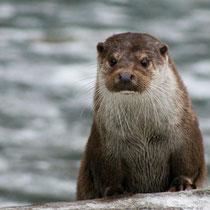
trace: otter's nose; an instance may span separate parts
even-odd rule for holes
[[[132,74],[129,72],[122,72],[118,74],[115,78],[115,82],[118,83],[122,83],[127,84],[132,82],[136,80],[136,76]]]

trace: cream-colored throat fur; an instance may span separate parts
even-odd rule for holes
[[[153,75],[152,80],[148,88],[142,93],[133,93],[128,94],[128,92],[124,93],[112,93],[105,87],[103,79],[99,68],[98,75],[99,89],[99,93],[102,99],[100,105],[97,115],[101,122],[105,125],[106,130],[112,135],[121,135],[122,138],[127,138],[132,136],[135,138],[148,138],[148,137],[154,129],[161,129],[165,130],[169,127],[173,127],[171,125],[179,123],[182,104],[177,89],[178,88],[175,76],[173,72],[168,65],[165,65],[155,70]]]

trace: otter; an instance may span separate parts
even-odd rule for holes
[[[100,42],[97,46],[98,58],[97,56],[98,66],[95,88],[94,101],[94,118],[90,134],[82,160],[77,183],[77,200],[99,198],[126,193],[147,193],[171,191],[177,191],[195,189],[201,187],[205,179],[206,171],[202,138],[197,118],[192,106],[188,93],[170,56],[167,44],[150,35],[142,33],[132,33],[128,32],[111,36],[104,43]]]

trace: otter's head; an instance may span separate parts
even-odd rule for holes
[[[98,56],[98,62],[99,70],[98,68],[99,82],[99,86],[101,81],[105,87],[111,92],[125,93],[142,92],[148,88],[156,71],[159,71],[166,62],[166,58],[168,53],[168,48],[166,44],[161,42],[155,38],[147,34],[137,33],[124,33],[120,34],[114,35],[108,38],[104,43],[100,42],[97,46]]]

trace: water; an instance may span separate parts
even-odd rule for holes
[[[0,0],[0,7],[0,206],[28,204],[55,201],[71,201],[75,199],[76,180],[82,152],[88,137],[92,120],[91,108],[92,104],[92,90],[96,69],[96,43],[115,33],[131,31],[151,33],[169,45],[171,55],[175,61],[192,98],[193,105],[197,113],[204,138],[206,163],[210,169],[210,43],[210,1],[206,0],[166,1],[157,2],[156,0],[143,1],[115,0],[102,1],[61,0],[57,1],[53,0]],[[210,175],[207,182],[210,183]]]

